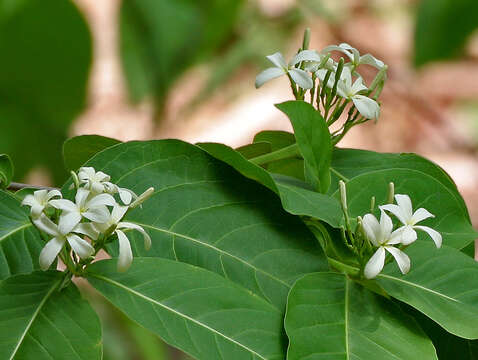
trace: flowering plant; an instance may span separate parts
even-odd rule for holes
[[[101,326],[97,315],[78,291],[76,278],[83,278],[126,315],[172,345],[199,359],[261,359],[265,360],[346,359],[446,359],[452,354],[468,360],[476,357],[478,306],[477,265],[471,255],[477,233],[471,225],[467,209],[452,179],[439,166],[415,154],[386,154],[337,147],[337,143],[355,126],[380,116],[379,96],[386,80],[387,65],[370,54],[362,55],[348,44],[332,45],[320,51],[308,49],[308,31],[301,48],[289,63],[278,52],[268,57],[274,65],[257,76],[256,87],[284,74],[289,79],[295,100],[276,105],[291,121],[294,132],[264,131],[257,134],[252,143],[237,149],[218,143],[190,144],[175,140],[118,143],[88,136],[68,140],[65,154],[67,165],[81,159],[62,189],[0,191],[0,359],[56,358],[102,359]],[[374,66],[378,72],[369,85],[360,75],[361,66]],[[9,185],[11,170],[4,171],[0,169],[3,188]],[[93,156],[82,147],[89,140],[97,151]]]

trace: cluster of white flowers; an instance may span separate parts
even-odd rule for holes
[[[139,206],[154,192],[154,188],[149,188],[142,194],[138,196],[128,189],[121,188],[110,182],[110,176],[91,167],[81,167],[78,174],[72,173],[74,181],[73,188],[76,188],[75,202],[63,198],[62,193],[58,190],[39,190],[25,197],[21,205],[31,206],[31,218],[36,227],[52,237],[41,251],[39,261],[41,269],[47,270],[58,256],[62,256],[62,251],[66,251],[65,257],[61,260],[68,262],[70,256],[69,249],[74,252],[73,262],[77,264],[92,257],[101,249],[108,237],[116,234],[119,241],[119,248],[118,271],[125,271],[131,264],[133,258],[129,241],[122,229],[137,230],[143,234],[145,248],[149,249],[151,242],[150,236],[145,232],[143,228],[133,223],[121,221],[128,210]],[[114,194],[118,194],[120,202],[115,199]],[[91,241],[86,241],[85,236]]]
[[[376,99],[369,97],[380,81],[385,81],[387,66],[370,54],[360,55],[359,51],[346,43],[328,46],[319,52],[315,50],[303,50],[296,54],[288,64],[282,54],[278,52],[267,57],[275,66],[267,69],[260,73],[256,78],[255,84],[257,88],[261,86],[268,81],[283,75],[287,75],[293,83],[305,90],[314,89],[314,79],[320,79],[319,87],[336,88],[336,95],[348,101],[352,101],[359,113],[366,119],[375,119],[379,117],[380,109]],[[361,65],[370,65],[380,70],[370,88],[365,85],[362,77],[357,71],[357,67]],[[336,73],[339,67],[337,62],[330,57],[332,51],[337,51],[345,55],[344,60],[344,66],[340,69],[339,77],[336,82]]]
[[[373,214],[366,214],[363,218],[362,223],[366,236],[373,245],[378,248],[366,264],[364,271],[365,277],[369,279],[375,278],[382,270],[384,266],[386,251],[388,251],[395,259],[402,273],[405,274],[410,270],[410,259],[406,254],[394,245],[408,245],[414,242],[417,238],[417,234],[415,230],[420,230],[426,232],[433,240],[438,249],[442,243],[442,237],[440,233],[430,227],[417,225],[416,224],[421,221],[435,216],[424,208],[420,208],[413,213],[412,203],[408,195],[398,194],[394,196],[397,204],[389,204],[380,206],[381,216],[380,223]],[[386,211],[393,213],[402,225],[393,231],[393,224],[392,220]]]

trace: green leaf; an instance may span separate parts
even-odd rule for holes
[[[29,212],[26,207],[22,208],[19,200],[9,193],[0,190],[0,280],[16,274],[29,273],[36,269],[39,269],[38,257],[43,246],[43,242],[39,233],[30,221]]]
[[[143,209],[136,209],[127,215],[126,220],[142,226],[152,237],[152,247],[148,252],[144,249],[141,237],[137,232],[129,232],[134,253],[141,256],[169,258],[199,266],[220,274],[266,299],[283,311],[287,294],[294,281],[306,273],[327,269],[327,262],[321,249],[308,229],[298,218],[284,212],[276,196],[264,187],[243,177],[230,167],[212,157],[196,146],[175,140],[123,143],[98,153],[86,164],[111,175],[112,181],[139,194],[152,185],[156,192],[143,205]],[[62,188],[67,192],[69,183]]]
[[[233,359],[285,359],[283,339],[282,312],[257,296],[214,273],[183,263],[165,259],[137,258],[128,272],[121,274],[117,272],[115,261],[108,260],[95,263],[89,269],[88,281],[110,301],[132,319],[163,338],[168,343],[190,354],[200,360]]]
[[[241,154],[247,159],[253,158],[270,152],[271,150],[271,144],[267,142],[256,142],[251,144],[245,145],[235,149],[235,150]]]
[[[77,171],[83,164],[97,153],[107,148],[115,145],[121,143],[121,141],[112,138],[96,135],[84,135],[80,136],[74,137],[65,141],[63,145],[63,156],[66,169],[70,171]]]
[[[300,152],[305,162],[305,177],[311,185],[321,193],[326,193],[330,185],[330,167],[332,152],[332,147],[329,130],[325,121],[319,113],[308,103],[301,101],[290,101],[276,105],[278,109],[284,112],[289,118],[294,129],[294,132]]]
[[[85,105],[87,82],[92,54],[91,38],[86,21],[71,0],[38,1],[34,0],[23,0],[18,2],[2,1],[0,7],[0,66],[3,70],[0,75],[0,153],[9,153],[15,165],[15,178],[21,180],[32,167],[43,167],[51,172],[55,183],[62,183],[67,176],[62,166],[61,147],[72,121]]]
[[[13,165],[9,156],[5,154],[0,154],[0,189],[6,189],[12,180],[13,174]]]
[[[364,150],[335,148],[333,152],[332,163],[332,182],[330,190],[334,191],[338,189],[338,180],[341,178],[346,181],[364,173],[371,172],[378,170],[395,169],[409,169],[419,171],[432,177],[448,188],[460,204],[469,219],[468,211],[464,201],[451,177],[440,167],[436,164],[416,154],[410,153],[380,153]]]
[[[435,321],[452,334],[469,339],[478,339],[478,306],[478,288],[475,281],[478,276],[478,263],[469,257],[455,249],[445,246],[439,249],[431,244],[416,242],[406,251],[412,261],[411,270],[407,275],[402,275],[394,264],[387,265],[384,272],[377,277],[378,283],[392,296],[405,303],[409,304]]]
[[[336,360],[350,359],[363,360],[412,359],[437,359],[434,347],[430,341],[412,318],[401,311],[399,307],[386,299],[370,292],[346,277],[345,275],[336,273],[317,273],[306,275],[295,283],[289,294],[285,322],[285,326],[290,342],[287,358],[289,360],[321,359]]]
[[[230,165],[243,175],[260,183],[276,193],[280,197],[284,210],[295,215],[303,215],[310,216],[323,221],[335,227],[339,226],[342,213],[339,202],[333,198],[326,195],[315,192],[306,184],[294,178],[276,174],[272,175],[262,168],[245,159],[242,155],[225,145],[217,143],[202,143],[198,145],[216,158]]]
[[[63,359],[70,359],[93,360],[102,358],[101,327],[97,315],[86,301],[82,299],[76,287],[71,283],[60,291],[58,290],[63,280],[64,274],[56,271],[37,272],[27,275],[19,275],[0,281],[0,336],[2,340],[0,344],[0,359],[34,359],[38,360]]]
[[[370,211],[370,197],[375,196],[377,206],[387,203],[388,183],[395,182],[395,194],[407,194],[411,198],[414,210],[423,207],[436,216],[419,223],[431,227],[441,233],[443,237],[443,244],[459,249],[464,248],[477,237],[477,233],[469,223],[467,214],[461,203],[456,197],[454,192],[433,177],[420,171],[405,169],[392,168],[392,169],[372,171],[356,176],[347,182],[348,207],[352,218],[362,216]],[[419,230],[418,235],[420,241],[432,241],[427,235]],[[334,195],[337,199],[341,196],[337,190]],[[378,216],[378,207],[374,208]]]
[[[284,131],[274,131],[266,130],[258,133],[254,136],[253,143],[265,142],[270,143],[271,147],[271,151],[275,151],[288,146],[293,145],[296,141],[294,134]]]
[[[415,56],[414,57],[414,62],[416,66],[420,66],[428,62],[453,58],[462,55],[467,41],[474,30],[478,28],[478,3],[474,0],[424,0],[419,3],[418,7],[415,30],[414,43]]]

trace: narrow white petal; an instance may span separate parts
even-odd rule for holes
[[[344,66],[341,73],[340,78],[341,81],[343,82],[344,88],[351,91],[352,85],[352,76],[350,68],[348,66]],[[345,91],[348,92],[350,91]]]
[[[82,181],[87,181],[92,178],[93,178],[96,172],[94,168],[92,167],[81,167],[79,170],[78,174],[78,178]]]
[[[381,211],[380,224],[381,232],[383,241],[384,240],[388,240],[390,237],[393,227],[393,223],[391,219],[385,212],[386,211]]]
[[[375,57],[370,54],[366,54],[360,57],[359,65],[360,64],[365,64],[373,66],[378,69],[380,70],[383,68],[385,64],[380,60],[376,59]]]
[[[351,88],[353,94],[355,94],[359,93],[359,92],[364,90],[368,90],[368,89],[363,83],[363,81],[361,77],[359,77],[354,83]]]
[[[61,235],[59,231],[58,226],[52,222],[49,218],[42,214],[39,218],[35,219],[33,219],[33,222],[37,228],[52,236],[59,236]]]
[[[411,218],[411,222],[413,225],[421,221],[431,217],[436,217],[427,210],[423,208],[418,208],[413,214]]]
[[[126,189],[119,188],[119,194],[120,198],[123,203],[123,204],[128,205],[131,203],[133,197],[130,191]]]
[[[122,206],[118,204],[114,206],[111,214],[111,218],[112,222],[117,224],[117,223],[121,221],[125,214],[128,210],[128,206]]]
[[[407,224],[409,219],[407,218],[406,214],[404,214],[401,207],[397,205],[393,204],[386,204],[388,205],[383,205],[378,207],[382,210],[385,210],[390,212],[397,217],[400,222],[405,225]]]
[[[29,194],[28,195],[27,194],[23,200],[22,199],[21,205],[25,205],[32,206],[36,204],[38,204],[38,202],[33,195]]]
[[[288,67],[292,67],[301,62],[306,61],[320,62],[321,60],[320,56],[319,55],[316,50],[303,50],[294,56],[292,60],[290,62]]]
[[[110,176],[101,171],[99,171],[94,175],[96,180],[99,182],[103,182],[108,181],[110,180]]]
[[[376,101],[363,95],[355,95],[351,98],[355,106],[361,115],[368,119],[378,119],[380,112],[380,107]]]
[[[369,260],[366,265],[364,270],[364,274],[367,279],[371,279],[376,277],[382,270],[384,266],[385,256],[385,251],[383,247],[379,247],[372,257]]]
[[[277,52],[271,55],[265,57],[270,61],[277,67],[285,69],[287,68],[287,64],[283,56],[280,52]]]
[[[408,245],[414,242],[417,238],[417,234],[415,230],[410,225],[406,225],[394,231],[391,236],[391,240],[386,243],[390,245],[401,243],[404,245]]]
[[[90,188],[92,194],[98,194],[103,193],[105,189],[104,185],[100,182],[96,181],[91,181],[90,184],[89,188]]]
[[[39,262],[40,268],[44,271],[48,270],[48,269],[54,261],[57,256],[61,250],[64,244],[65,238],[61,237],[55,237],[48,241],[47,243],[43,248],[39,256]]]
[[[255,87],[258,88],[262,86],[265,83],[273,79],[281,76],[287,73],[286,72],[283,68],[273,67],[272,67],[263,71],[257,75],[255,82]]]
[[[75,197],[75,202],[79,208],[83,207],[90,193],[90,191],[83,188],[79,188],[81,189],[78,189],[76,194]]]
[[[90,208],[97,207],[102,205],[113,206],[117,203],[116,202],[113,196],[109,194],[101,194],[96,196],[95,196],[90,200],[87,202],[86,207]]]
[[[442,238],[441,234],[437,231],[429,227],[425,226],[414,225],[414,229],[418,229],[426,232],[432,239],[434,241],[437,248],[440,248],[442,244]]]
[[[328,70],[324,69],[319,69],[315,74],[318,79],[322,82],[324,81]],[[334,84],[335,74],[336,73],[332,72],[326,85],[327,87],[332,88]]]
[[[71,232],[73,228],[79,224],[81,220],[81,214],[77,211],[73,211],[75,212],[65,212],[60,216],[58,228],[60,233],[63,235],[65,235]]]
[[[90,208],[85,212],[82,213],[83,217],[90,220],[94,222],[103,223],[107,222],[109,220],[110,214],[106,206],[95,206],[97,207]]]
[[[331,45],[329,46],[328,46],[321,51],[322,54],[324,54],[328,53],[332,51],[338,51],[343,53],[349,57],[352,62],[354,58],[352,53],[349,51],[348,51],[346,47],[339,46],[335,45]],[[340,44],[343,45],[348,45],[346,44]]]
[[[78,207],[76,204],[69,200],[65,199],[56,199],[50,201],[49,204],[57,209],[63,210],[69,212],[73,212],[78,211]]]
[[[297,85],[304,89],[311,89],[313,86],[313,82],[310,75],[306,72],[304,70],[298,69],[291,69],[288,71],[291,77]]]
[[[118,224],[118,228],[121,229],[123,228],[128,229],[134,229],[138,231],[143,235],[144,241],[144,246],[147,251],[151,246],[151,239],[148,233],[140,226],[132,223],[126,222],[121,222],[119,223]]]
[[[364,230],[368,238],[375,246],[379,246],[380,244],[381,228],[379,223],[375,216],[371,214],[366,214],[363,218],[362,222],[364,229]]]
[[[99,233],[95,226],[91,223],[80,223],[74,227],[72,231],[73,232],[82,234],[87,236],[91,239],[93,240],[97,240],[99,235]]]
[[[47,200],[49,200],[53,198],[53,197],[57,197],[62,198],[62,193],[58,190],[54,189],[54,190],[49,191],[47,195]]]
[[[39,218],[42,213],[45,207],[39,204],[36,204],[31,207],[31,212],[32,218]]]
[[[130,266],[132,262],[133,257],[130,244],[128,239],[124,233],[120,230],[115,230],[118,237],[119,243],[119,256],[117,266],[118,272],[123,272],[127,270]]]
[[[410,269],[410,258],[403,252],[397,248],[390,246],[386,246],[385,248],[388,252],[392,254],[392,255],[395,259],[399,267],[400,271],[404,274],[408,273]]]
[[[412,218],[413,212],[412,204],[411,200],[409,196],[405,194],[396,194],[395,197],[396,201],[398,205],[402,209],[402,213],[406,216],[407,220],[410,220]]]
[[[76,254],[82,259],[88,258],[89,256],[93,255],[95,251],[93,247],[85,240],[74,234],[67,235],[67,239],[71,247]]]

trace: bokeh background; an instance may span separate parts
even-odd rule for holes
[[[453,177],[469,208],[474,225],[478,224],[478,0],[154,0],[0,0],[0,153],[9,153],[15,165],[15,181],[38,185],[59,185],[68,177],[62,158],[62,144],[67,137],[84,134],[99,134],[124,141],[169,138],[178,138],[190,142],[215,141],[237,146],[249,143],[256,132],[266,129],[290,130],[289,121],[272,105],[292,98],[286,78],[274,80],[257,91],[254,87],[255,75],[268,65],[265,56],[279,50],[290,57],[298,50],[305,26],[312,30],[311,48],[320,49],[327,45],[347,42],[365,53],[369,52],[389,64],[389,80],[382,95],[382,113],[379,121],[354,128],[339,145],[385,152],[416,152],[438,163]],[[142,359],[147,360],[188,359],[185,355],[168,347],[145,330],[129,321],[91,290],[85,289],[85,296],[91,297],[103,320],[105,360]]]

